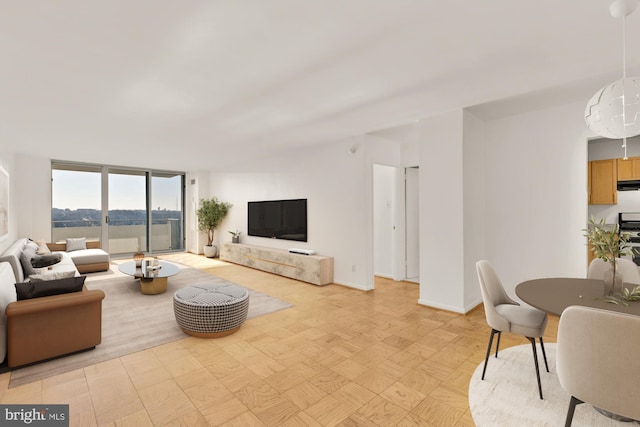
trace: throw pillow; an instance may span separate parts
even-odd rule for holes
[[[66,271],[47,271],[43,273],[37,273],[29,276],[30,281],[33,282],[48,281],[74,277],[76,273],[74,270],[68,270]]]
[[[66,241],[66,252],[70,252],[78,250],[82,250],[86,249],[86,238],[82,237],[83,238],[67,238]]]
[[[34,249],[37,253],[38,247],[37,243],[29,238],[25,244],[25,248],[29,248]]]
[[[33,268],[41,268],[50,266],[59,263],[63,257],[60,253],[52,253],[44,255],[38,255],[37,252],[31,260],[31,264]]]
[[[83,287],[86,276],[75,277],[34,283],[35,282],[17,283],[15,284],[17,299],[21,300],[49,296],[81,291]]]
[[[42,255],[51,253],[51,251],[48,247],[45,240],[35,240],[35,242],[38,246],[38,249],[36,253]]]
[[[31,263],[31,259],[36,256],[36,249],[28,245],[27,244],[20,254],[20,260],[24,274],[27,277],[31,275],[36,273]]]

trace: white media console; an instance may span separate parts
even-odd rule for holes
[[[333,282],[333,257],[314,255],[308,255],[292,253],[286,250],[236,243],[224,243],[221,248],[220,259],[226,261],[246,266],[290,278],[318,285],[325,285]]]

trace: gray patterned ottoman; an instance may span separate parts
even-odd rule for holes
[[[175,319],[185,333],[193,336],[206,338],[226,336],[237,331],[242,323],[246,320],[249,306],[249,292],[238,285],[222,281],[224,282],[198,284],[179,289],[173,296]]]

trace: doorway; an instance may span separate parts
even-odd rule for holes
[[[397,281],[406,280],[419,284],[419,222],[418,185],[419,169],[415,167],[401,168],[390,166],[374,164],[373,173],[373,272],[376,277],[388,278]]]

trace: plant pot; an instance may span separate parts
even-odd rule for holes
[[[239,240],[239,236],[232,236],[232,243],[239,243],[240,239]]]
[[[216,256],[217,252],[217,246],[213,245],[205,245],[203,248],[204,255],[209,258],[212,258]]]

